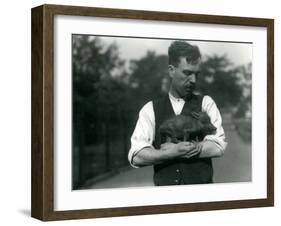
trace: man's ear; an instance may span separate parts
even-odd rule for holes
[[[175,71],[175,67],[172,65],[168,65],[168,71],[170,78],[173,78],[174,76]]]

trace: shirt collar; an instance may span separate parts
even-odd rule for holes
[[[169,97],[172,101],[179,102],[184,102],[186,101],[182,98],[178,98],[174,97],[169,91]]]

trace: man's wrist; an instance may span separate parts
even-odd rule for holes
[[[200,141],[202,142],[197,142],[196,147],[198,149],[198,153],[194,156],[197,158],[200,158],[201,156],[202,151],[203,147],[204,141]]]
[[[212,141],[206,140],[201,142],[200,143],[200,158],[206,158],[221,157],[223,153],[222,152],[218,145]]]
[[[176,156],[174,156],[177,150],[176,151],[177,147],[177,144],[171,143],[166,143],[162,145],[161,145],[159,150],[156,150],[160,152],[160,158],[164,160],[169,160],[174,157]]]

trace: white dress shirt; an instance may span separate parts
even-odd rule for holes
[[[152,144],[154,140],[155,136],[155,118],[152,100],[146,104],[142,108],[139,113],[139,117],[134,131],[131,138],[131,147],[128,156],[129,161],[133,167],[138,167],[132,164],[132,160],[135,155],[141,150],[146,147],[150,147],[153,148]],[[213,141],[223,153],[227,145],[225,141],[225,136],[224,131],[222,127],[222,121],[220,113],[215,103],[212,98],[208,96],[204,96],[202,102],[202,112],[206,112],[210,118],[211,122],[217,129],[215,135],[209,135],[205,136],[204,140]],[[169,98],[171,102],[175,115],[179,115],[181,112],[185,103],[185,100],[180,98],[176,98],[169,93]]]

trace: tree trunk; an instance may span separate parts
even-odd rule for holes
[[[125,123],[122,119],[122,125],[121,123],[123,138],[123,148],[124,146],[123,157],[124,164],[125,166],[128,161],[127,159],[128,149],[127,141],[128,137],[127,132],[127,128]]]
[[[78,119],[77,120],[77,129],[78,147],[78,167],[79,171],[78,175],[79,175],[78,185],[79,187],[83,185],[84,184],[86,179],[85,164],[85,159],[86,161],[85,154],[85,131],[83,122],[83,118],[78,117],[80,118]]]
[[[106,172],[110,171],[110,158],[111,160],[110,155],[110,127],[108,121],[106,121],[104,125],[105,131],[104,129],[105,133],[105,170]]]

